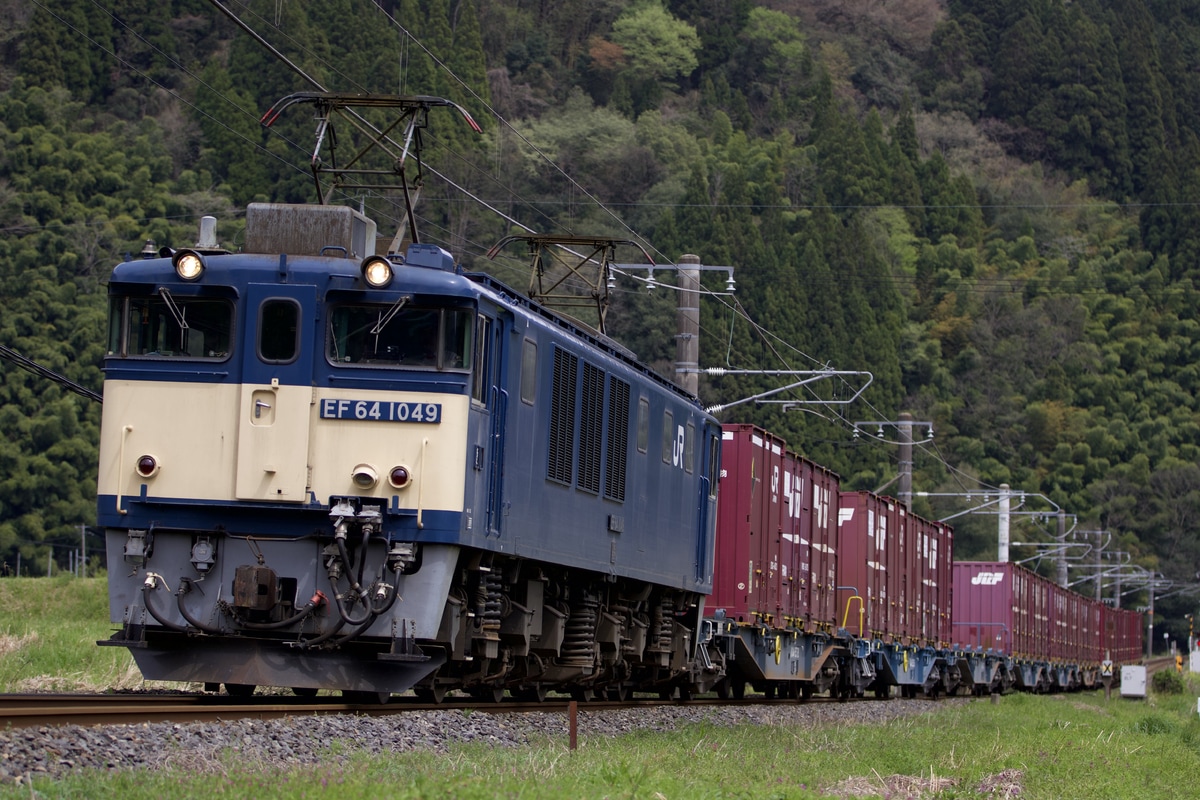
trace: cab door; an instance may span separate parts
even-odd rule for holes
[[[242,354],[242,382],[239,394],[236,490],[237,499],[300,503],[305,500],[309,474],[308,453],[313,364],[316,354],[316,307],[314,287],[277,284],[249,284],[245,299],[245,327]]]
[[[469,467],[473,476],[467,482],[471,496],[466,499],[485,537],[502,536],[504,509],[504,461],[508,406],[508,394],[503,378],[507,371],[504,343],[504,320],[479,313],[476,318],[476,334],[473,366],[470,435],[473,444],[474,456]]]
[[[721,473],[722,432],[720,426],[707,423],[703,424],[702,465],[704,469],[700,483],[698,532],[696,556],[696,581],[707,594],[712,588],[716,539],[715,534],[717,521],[719,477]]]

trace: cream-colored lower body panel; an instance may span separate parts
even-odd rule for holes
[[[383,498],[402,508],[462,511],[467,467],[469,398],[449,395],[367,391],[355,389],[321,389],[318,393],[310,439],[311,486],[319,502],[326,502],[330,494]],[[319,409],[323,400],[358,400],[396,402],[428,402],[441,404],[440,423],[386,421],[379,419],[321,419]],[[369,466],[379,477],[377,485],[368,489],[355,485],[353,474],[360,465]],[[397,490],[388,484],[388,475],[397,466],[404,466],[412,477],[408,486]]]
[[[313,392],[311,387],[245,384],[241,386],[239,409],[239,435],[237,451],[236,493],[237,499],[301,502],[305,500],[308,480],[308,443]]]
[[[121,499],[141,495],[144,486],[146,494],[163,497],[183,497],[201,500],[228,500],[234,497],[234,478],[237,453],[237,414],[240,386],[171,382],[117,381],[105,381],[97,491],[102,495],[117,495],[119,509],[124,504]],[[158,474],[142,479],[134,469],[141,455],[152,455],[159,464]]]
[[[240,385],[110,380],[105,383],[98,483],[99,494],[120,497],[118,507],[131,497],[145,496],[211,502],[247,500],[301,503],[312,497],[326,504],[330,496],[372,497],[405,509],[462,511],[467,471],[469,398],[431,393],[259,385]],[[438,423],[322,418],[319,410],[324,399],[441,404]],[[352,480],[356,467],[366,464],[377,472],[377,485],[362,488]],[[141,455],[153,455],[160,466],[156,475],[143,479],[134,469]],[[388,475],[395,466],[405,466],[412,477],[408,485],[397,490],[388,484]]]

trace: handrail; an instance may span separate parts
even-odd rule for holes
[[[423,488],[425,480],[426,458],[427,448],[429,441],[428,437],[422,439],[420,478],[418,482],[417,493],[417,525],[418,529],[423,529]]]
[[[836,586],[837,591],[845,590],[853,592],[853,595],[847,599],[846,608],[841,627],[846,629],[851,603],[855,600],[859,600],[859,636],[861,637],[863,633],[865,610],[865,606],[863,598],[859,595],[857,587],[848,585],[846,586]]]
[[[122,508],[124,476],[121,466],[126,463],[126,455],[125,448],[128,435],[133,429],[133,425],[125,425],[122,429],[122,435],[120,449],[120,458],[117,471],[117,484],[116,507],[118,514],[124,515],[128,513],[127,509]]]

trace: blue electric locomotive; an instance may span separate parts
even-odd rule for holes
[[[720,427],[691,397],[645,368],[613,342],[545,310],[485,276],[464,274],[440,247],[414,243],[402,258],[375,256],[375,224],[347,207],[257,204],[249,207],[244,247],[235,254],[219,248],[209,223],[196,247],[122,263],[113,270],[98,492],[98,522],[107,530],[111,617],[121,628],[104,644],[129,647],[146,679],[223,684],[234,694],[259,686],[288,686],[303,694],[330,688],[372,699],[411,688],[436,700],[453,688],[496,699],[507,690],[540,698],[549,690],[622,695],[630,690],[705,691],[721,676],[720,656],[698,640],[704,597],[711,589]]]

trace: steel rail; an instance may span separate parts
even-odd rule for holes
[[[339,714],[378,716],[437,710],[470,710],[474,713],[567,713],[571,701],[565,697],[556,697],[543,702],[509,700],[493,703],[481,702],[471,697],[451,698],[440,704],[423,702],[412,697],[396,696],[387,703],[349,703],[337,696],[313,699],[275,695],[261,695],[234,700],[225,695],[177,694],[0,694],[0,730],[71,725],[91,726],[164,722],[180,723],[246,719],[270,719]],[[598,700],[578,703],[583,712],[669,705],[772,704],[796,704],[796,699],[768,699],[763,696],[750,696],[740,701],[703,698],[684,702],[645,697],[622,701]],[[810,702],[829,700],[829,698],[811,698]]]

